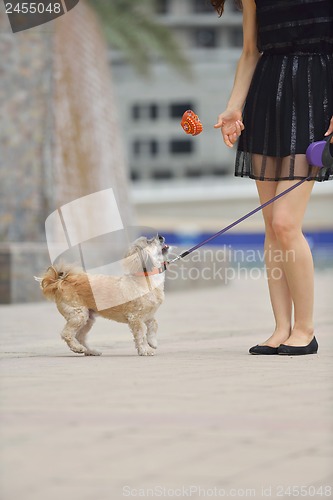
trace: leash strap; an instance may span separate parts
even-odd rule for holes
[[[259,206],[250,212],[246,214],[229,225],[218,232],[214,234],[205,240],[201,242],[180,254],[174,259],[169,262],[169,264],[174,262],[185,257],[194,251],[218,237],[253,215],[267,206],[274,202],[280,198],[298,187],[306,181],[310,180],[311,176],[303,179],[298,182],[272,198],[263,204]]]

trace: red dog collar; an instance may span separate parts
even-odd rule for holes
[[[137,272],[132,274],[135,276],[144,277],[161,274],[166,271],[167,267],[167,262],[163,262],[162,266],[158,268],[154,268],[150,271],[147,271],[146,267],[142,272]]]

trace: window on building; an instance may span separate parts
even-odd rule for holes
[[[182,140],[176,139],[170,141],[169,148],[171,154],[191,154],[193,151],[193,145],[194,147],[193,141],[186,139]]]
[[[158,117],[158,106],[155,104],[151,103],[149,104],[134,104],[132,107],[132,118],[135,120],[156,120]]]
[[[238,47],[242,47],[243,45],[243,32],[242,27],[232,27],[230,31],[230,42],[231,46]]]
[[[140,174],[135,170],[131,170],[130,174],[132,182],[133,180],[134,182],[139,180],[140,178]]]
[[[228,175],[229,172],[228,168],[219,167],[217,168],[213,168],[212,171],[212,175],[217,176],[224,176]]]
[[[138,139],[133,142],[133,152],[134,156],[142,157],[146,158],[153,157],[157,156],[159,152],[159,146],[158,142],[154,139]]]
[[[169,13],[170,9],[170,0],[155,0],[156,4],[156,12],[159,14],[165,14]]]
[[[162,169],[164,170],[159,170],[153,171],[151,177],[157,180],[169,179],[173,177],[174,177],[174,173],[171,170],[167,169]]]
[[[186,173],[186,177],[193,178],[195,178],[203,176],[204,172],[201,169],[197,168],[189,168],[191,169],[187,169]]]
[[[150,143],[150,152],[153,157],[157,156],[159,151],[159,145],[157,141],[155,140],[151,140]]]
[[[169,108],[170,112],[170,117],[176,119],[177,119],[181,118],[186,110],[191,110],[195,111],[193,103],[189,102],[184,102],[182,103],[172,103]]]
[[[209,1],[210,0],[192,0],[193,10],[194,13],[213,13],[215,12],[214,9]]]
[[[194,39],[196,47],[205,48],[215,48],[217,45],[217,38],[216,29],[212,28],[199,28],[194,31]]]

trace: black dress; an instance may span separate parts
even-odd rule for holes
[[[235,175],[248,177],[259,180],[269,180],[273,181],[299,179],[310,176],[316,180],[321,181],[333,178],[333,169],[312,167],[307,164],[305,153],[309,143],[323,139],[333,113],[333,0],[257,0],[258,48],[262,54],[256,68],[243,111],[244,130],[239,140],[236,160]]]

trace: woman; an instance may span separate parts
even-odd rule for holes
[[[280,354],[299,355],[316,353],[318,349],[313,323],[314,273],[311,251],[302,232],[302,222],[315,180],[324,181],[333,177],[333,169],[309,167],[304,153],[311,142],[322,140],[324,135],[329,135],[333,130],[333,0],[243,0],[243,50],[237,68],[233,89],[226,109],[219,117],[215,128],[220,128],[226,145],[232,148],[239,136],[235,176],[255,178],[261,204],[265,202],[301,179],[311,176],[310,180],[267,207],[263,211],[265,226],[265,255],[270,297],[276,324],[273,334],[267,340],[249,349],[251,354]],[[225,0],[210,0],[218,13],[222,15]],[[276,252],[283,255],[283,262],[277,262]],[[294,323],[292,323],[292,310],[294,310]]]

